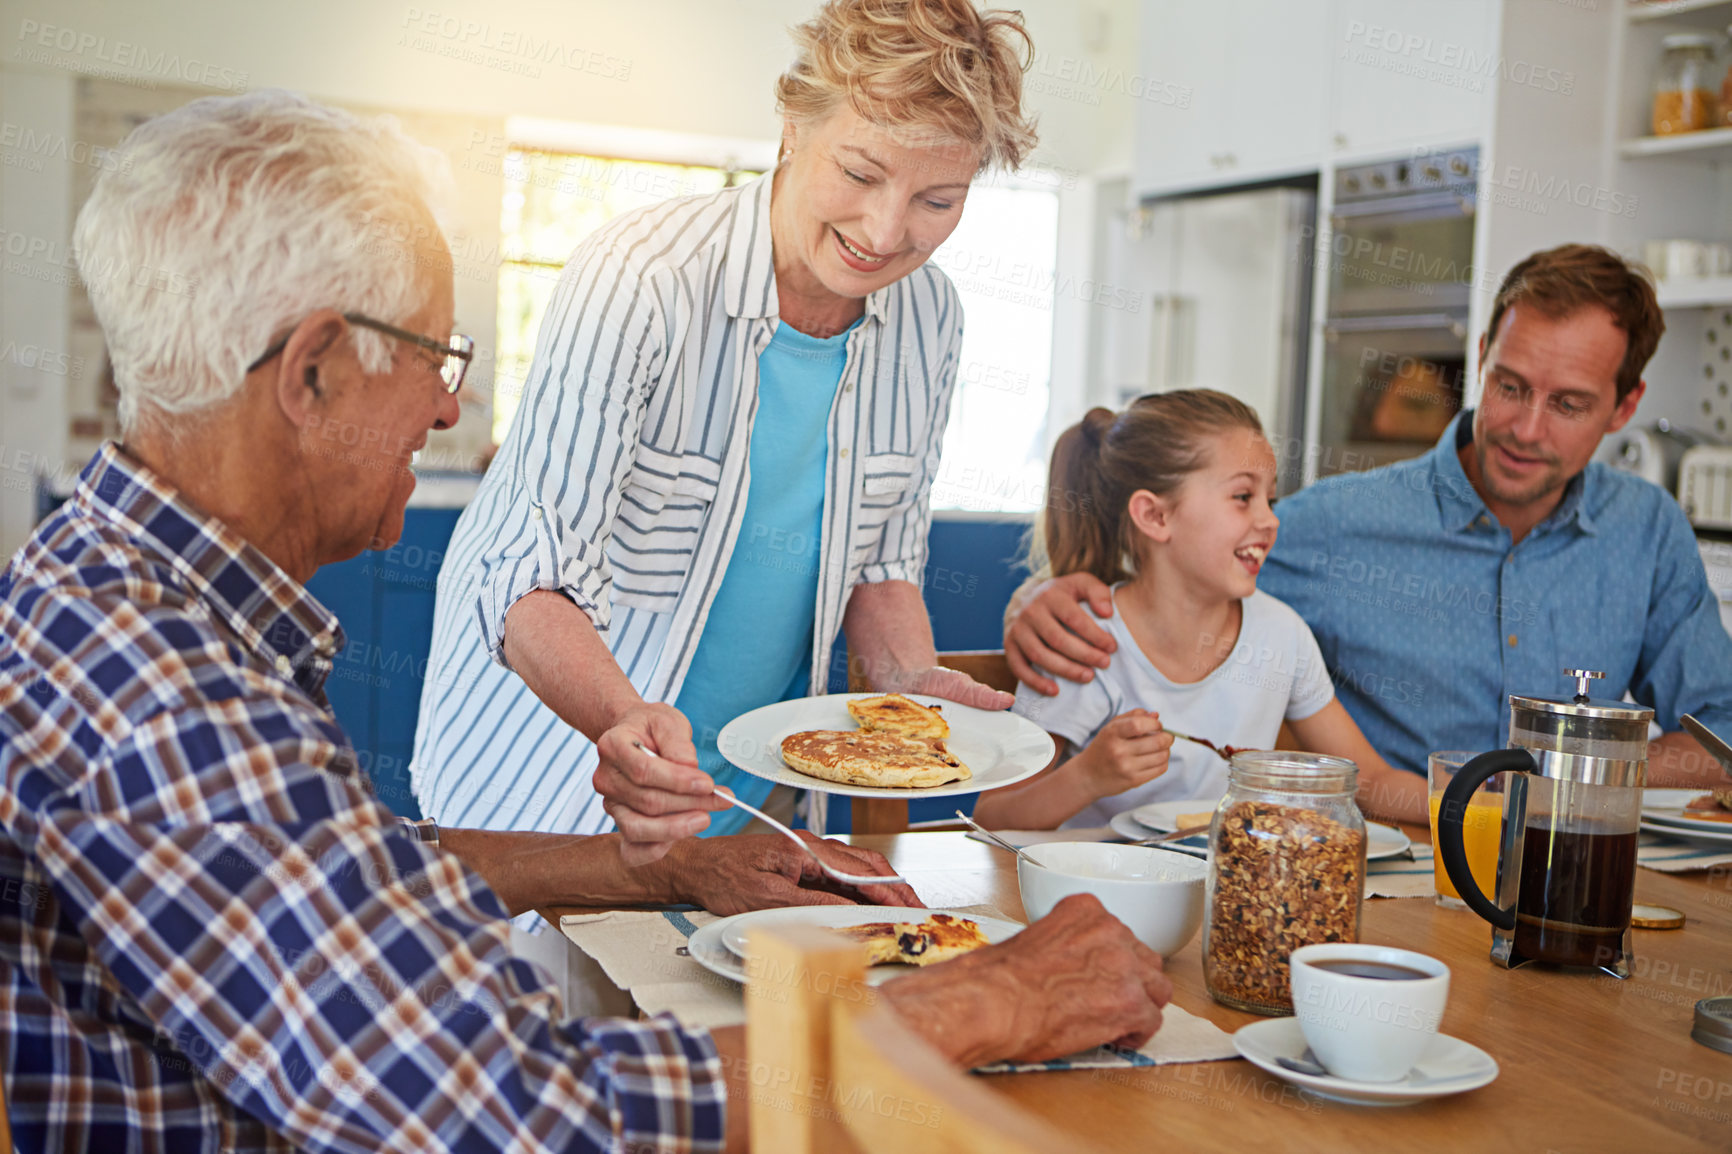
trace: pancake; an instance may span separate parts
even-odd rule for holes
[[[948,738],[951,730],[937,707],[922,705],[900,694],[888,694],[880,696],[850,700],[847,705],[850,714],[864,731],[893,733],[911,737],[941,740]]]
[[[972,777],[970,770],[944,748],[942,742],[880,732],[858,731],[804,731],[787,736],[780,745],[783,761],[797,771],[826,781],[859,786],[890,788],[929,788]]]
[[[946,914],[932,914],[922,923],[871,923],[842,928],[838,931],[868,946],[868,965],[886,964],[933,965],[989,944],[976,922]]]

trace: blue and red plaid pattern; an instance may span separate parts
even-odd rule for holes
[[[86,467],[74,498],[40,527],[0,576],[0,1049],[14,1142],[24,1151],[699,1150],[721,1147],[725,1086],[713,1042],[665,1021],[564,1020],[559,999],[534,968],[508,954],[506,911],[478,876],[404,826],[370,796],[352,748],[329,712],[322,686],[345,639],[334,617],[269,559],[110,443]]]

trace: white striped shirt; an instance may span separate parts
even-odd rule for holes
[[[548,306],[520,410],[479,491],[458,522],[440,577],[433,642],[417,728],[412,780],[422,811],[449,826],[591,833],[613,827],[590,783],[597,759],[594,744],[556,717],[503,662],[505,612],[533,589],[559,589],[588,614],[637,691],[648,701],[675,701],[740,532],[749,487],[749,441],[758,395],[758,359],[778,324],[769,221],[771,177],[738,188],[654,206],[612,221],[576,249]],[[866,298],[864,320],[848,336],[846,363],[828,422],[829,447],[810,692],[823,693],[848,594],[856,584],[892,580],[921,583],[926,554],[930,495],[955,382],[962,329],[961,303],[945,275],[930,263]]]

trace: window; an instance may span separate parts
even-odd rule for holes
[[[499,285],[497,369],[495,375],[493,440],[502,441],[516,412],[531,362],[541,321],[555,284],[573,249],[599,227],[624,213],[675,197],[713,192],[751,178],[758,173],[706,166],[634,161],[522,148],[509,151],[505,163],[501,229],[503,238]]]
[[[958,382],[932,499],[933,509],[985,512],[1031,512],[1043,504],[1046,478],[1045,452],[1056,277],[1058,198],[1052,189],[1011,187],[981,181],[970,191],[960,225],[932,258],[958,288],[966,314]]]
[[[984,181],[971,189],[961,224],[932,259],[952,280],[962,297],[966,319],[958,383],[933,496],[934,509],[1024,513],[1039,508],[1045,489],[1045,447],[1057,258],[1057,194],[1048,188],[1025,188]],[[495,376],[493,440],[503,440],[520,401],[544,311],[558,277],[573,249],[596,229],[622,213],[674,197],[715,191],[755,176],[755,171],[609,158],[518,147],[506,156],[498,317],[498,361]]]

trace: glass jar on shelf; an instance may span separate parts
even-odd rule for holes
[[[1655,81],[1652,111],[1652,128],[1655,135],[1671,135],[1702,130],[1717,125],[1721,77],[1715,75],[1716,54],[1721,38],[1709,33],[1679,33],[1665,36],[1662,41],[1663,51]]]
[[[1358,939],[1366,869],[1366,828],[1355,800],[1357,766],[1348,759],[1303,753],[1256,751],[1238,753],[1230,760],[1228,788],[1212,820],[1202,948],[1206,988],[1217,1001],[1237,1009],[1269,1015],[1290,1014],[1289,954],[1303,945],[1325,942],[1352,942]]]

